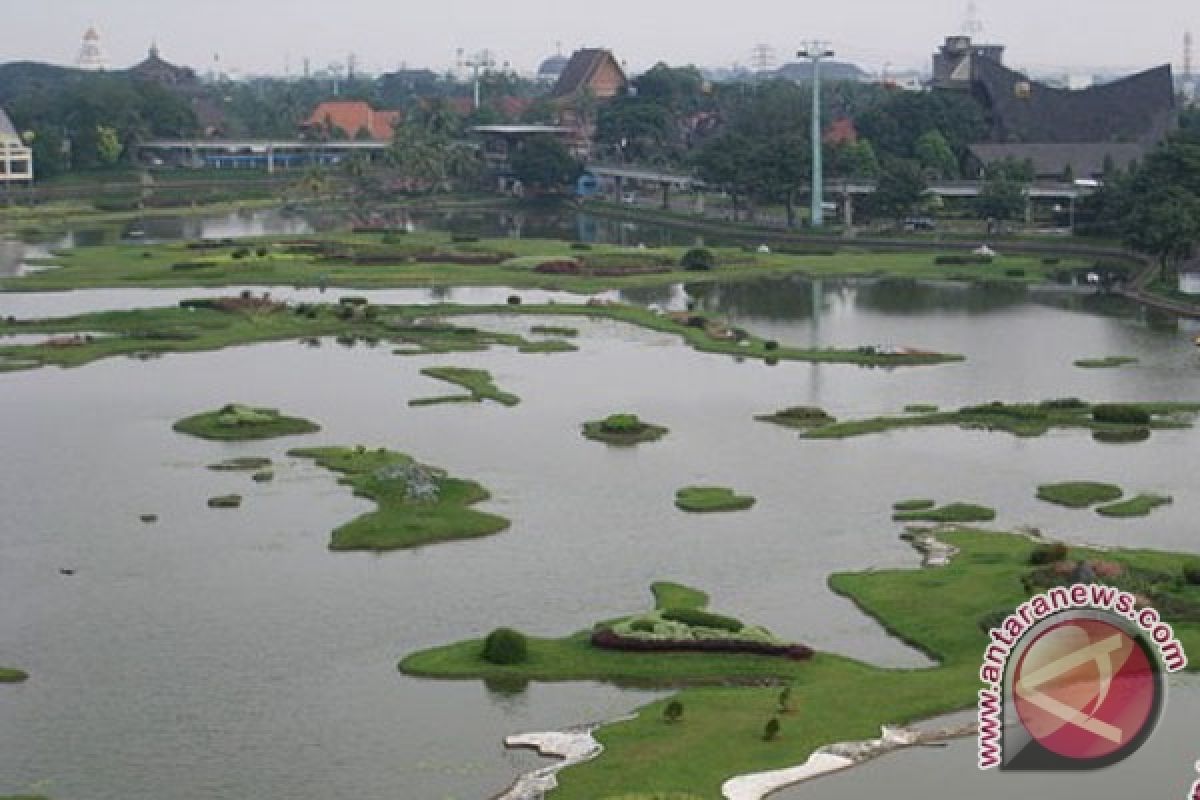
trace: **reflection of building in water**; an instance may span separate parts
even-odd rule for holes
[[[31,148],[26,144],[18,133],[4,110],[0,108],[0,184],[7,186],[16,183],[31,183],[33,179],[33,156]]]

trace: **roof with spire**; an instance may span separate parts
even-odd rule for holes
[[[598,99],[613,97],[628,84],[627,78],[610,50],[596,48],[587,48],[574,51],[550,93],[551,98],[562,99],[575,97],[585,90],[590,90]]]
[[[173,64],[161,58],[160,51],[156,43],[152,43],[146,59],[128,70],[133,77],[170,86],[179,86],[196,84],[199,80],[192,69]]]
[[[14,139],[20,141],[20,137],[16,129],[11,120],[3,108],[0,108],[0,142],[6,141],[10,141]]]

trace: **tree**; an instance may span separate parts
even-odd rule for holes
[[[99,163],[104,166],[110,166],[115,165],[121,156],[123,149],[117,130],[111,126],[100,125],[96,126],[96,155]]]
[[[989,164],[985,169],[985,180],[976,205],[977,212],[981,218],[1002,221],[1019,219],[1024,215],[1027,203],[1026,196],[1026,187],[1034,180],[1033,164],[1011,158]]]
[[[883,169],[875,192],[870,199],[870,205],[874,212],[884,216],[900,219],[912,212],[922,201],[926,187],[925,179],[919,163],[906,159],[895,159],[886,164]]]
[[[861,179],[876,179],[880,173],[880,165],[873,146],[869,140],[860,139],[855,142],[842,144],[833,148],[830,154],[829,168],[833,174],[844,178]]]
[[[778,697],[778,711],[782,714],[789,713],[793,710],[791,704],[791,686],[785,686],[781,691]]]
[[[664,709],[664,721],[673,724],[680,721],[683,717],[684,709],[683,704],[678,700],[671,700]]]
[[[1152,196],[1137,203],[1126,221],[1125,241],[1132,247],[1155,256],[1159,260],[1161,277],[1165,279],[1170,269],[1174,264],[1190,255],[1200,237],[1200,197],[1176,186],[1168,186]]]
[[[933,129],[926,132],[919,137],[914,144],[914,156],[924,169],[928,171],[935,179],[956,179],[959,175],[959,167],[958,160],[947,141],[940,131]]]
[[[571,155],[559,140],[551,136],[537,136],[526,140],[511,158],[510,164],[514,174],[524,185],[544,192],[556,192],[575,181],[582,172],[582,166]]]
[[[772,717],[766,724],[764,729],[763,738],[766,741],[772,741],[778,738],[781,728],[780,720],[776,717]]]
[[[617,148],[626,160],[647,161],[666,156],[677,143],[676,127],[670,109],[653,101],[631,97],[616,99],[600,108],[597,115],[596,141]]]

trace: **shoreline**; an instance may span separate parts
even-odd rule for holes
[[[505,749],[520,749],[531,750],[543,757],[560,759],[558,762],[523,773],[505,791],[492,796],[491,800],[542,800],[548,792],[558,787],[556,775],[563,770],[595,759],[604,752],[604,747],[592,734],[602,726],[631,719],[631,714],[604,723],[592,723],[556,731],[516,734],[505,737],[504,743]]]

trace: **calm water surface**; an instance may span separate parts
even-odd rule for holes
[[[777,281],[718,288],[683,287],[625,294],[630,301],[676,307],[692,299],[760,333],[799,345],[907,344],[965,353],[966,364],[893,371],[829,365],[743,363],[686,349],[673,337],[602,320],[571,320],[581,331],[579,353],[534,356],[503,349],[482,353],[397,358],[388,349],[288,343],[0,375],[2,431],[0,546],[0,661],[32,672],[28,684],[0,688],[0,793],[35,790],[60,798],[485,798],[537,759],[502,751],[503,735],[619,716],[657,695],[596,684],[534,685],[522,689],[415,680],[396,673],[395,662],[407,652],[511,625],[538,635],[560,635],[648,605],[650,582],[670,578],[707,589],[715,608],[763,623],[785,636],[890,666],[927,664],[824,587],[831,571],[917,564],[888,513],[893,500],[918,494],[998,507],[1001,526],[1028,524],[1074,541],[1196,551],[1198,433],[1158,432],[1143,445],[1102,446],[1080,431],[1030,439],[955,430],[906,431],[840,442],[809,442],[751,417],[798,402],[819,405],[841,417],[891,412],[910,402],[961,403],[1074,395],[1095,399],[1200,399],[1200,360],[1185,327],[1123,308],[1099,308],[1084,298],[856,282]],[[483,483],[494,493],[486,508],[513,519],[512,529],[487,539],[382,555],[328,553],[329,530],[369,508],[322,470],[284,455],[294,445],[358,443],[395,448]],[[855,772],[790,791],[787,797],[1009,796],[1014,783],[974,772],[969,744],[894,755]],[[176,418],[231,401],[279,407],[323,424],[319,434],[257,444],[213,444],[172,433]],[[1180,796],[1195,758],[1183,736],[1200,706],[1200,681],[1175,683],[1161,736],[1133,762],[1104,774],[1137,779],[1154,796]],[[1036,484],[1067,479],[1112,480],[1130,489],[1169,492],[1177,502],[1144,520],[1119,522],[1038,502]],[[522,404],[409,408],[406,401],[446,390],[418,370],[432,364],[486,367]],[[627,408],[672,428],[663,442],[634,450],[611,449],[579,437],[579,422]],[[759,498],[749,513],[697,518],[673,509],[674,489],[694,482],[730,485]],[[278,461],[274,484],[204,467],[230,456],[262,454]],[[1119,370],[1079,371],[1072,360],[1101,355],[1138,355],[1141,363]],[[247,498],[238,511],[208,510],[205,499],[233,491]],[[526,331],[533,318],[479,318],[492,328]],[[1029,777],[1025,791],[1064,797],[1056,783]],[[48,313],[38,303],[10,312],[15,296],[0,296],[0,313]]]

